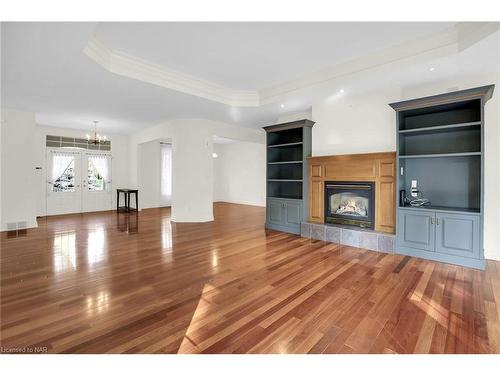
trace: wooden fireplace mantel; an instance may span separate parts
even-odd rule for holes
[[[390,233],[395,233],[395,205],[396,201],[395,180],[396,152],[391,152],[359,154],[308,157],[308,179],[309,183],[308,196],[308,222],[324,223],[324,181],[375,181],[375,230]]]

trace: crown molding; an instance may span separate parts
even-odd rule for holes
[[[236,107],[256,107],[281,101],[292,95],[296,95],[305,89],[311,89],[324,84],[334,84],[338,80],[376,68],[398,64],[402,66],[409,65],[457,53],[467,48],[500,29],[500,22],[462,22],[437,34],[406,43],[398,45],[343,63],[317,71],[294,80],[258,90],[237,90],[165,67],[157,65],[126,53],[109,48],[95,36],[91,37],[84,49],[85,54],[108,71],[120,75],[199,97]]]
[[[117,74],[188,94],[193,95],[232,106],[247,107],[256,107],[260,105],[258,92],[253,90],[236,90],[168,68],[160,66],[123,52],[110,49],[96,37],[92,36],[84,49],[84,53],[98,64],[108,71]]]
[[[398,62],[409,64],[415,63],[417,56],[420,60],[431,59],[460,52],[500,29],[500,22],[464,22],[457,24],[453,27],[436,34],[407,43],[397,45],[369,55],[314,72],[298,79],[259,90],[260,104],[267,104],[280,100],[285,96],[300,90],[330,82],[371,69]]]
[[[461,22],[456,25],[458,43],[458,47],[460,51],[464,50],[483,39],[489,35],[499,30],[500,30],[500,22]]]

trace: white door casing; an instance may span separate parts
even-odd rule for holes
[[[111,175],[112,158],[110,153],[87,150],[48,148],[46,158],[47,181],[46,188],[46,215],[53,215],[108,210],[112,209],[112,184]],[[107,175],[104,182],[104,186],[103,190],[91,190],[89,183],[89,178],[88,174],[90,159],[93,157],[99,157],[101,161],[107,163]],[[55,183],[53,173],[54,169],[61,168],[58,164],[61,160],[61,157],[72,158],[73,164],[73,172],[74,178],[73,187],[67,188],[68,183],[66,180],[62,185],[59,180],[54,188]]]

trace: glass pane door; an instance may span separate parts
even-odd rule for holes
[[[111,208],[112,195],[111,166],[111,155],[107,154],[89,152],[85,152],[82,156],[82,164],[85,166],[86,176],[83,181],[82,202],[82,211],[86,212],[91,211],[110,210]]]
[[[81,212],[81,155],[79,151],[50,150],[47,153],[48,166],[47,171],[47,214],[52,215]]]
[[[47,215],[53,215],[94,211],[110,210],[112,206],[111,155],[107,154],[81,150],[49,149],[47,153]]]

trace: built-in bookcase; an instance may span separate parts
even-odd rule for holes
[[[409,193],[412,180],[416,180],[418,184],[417,188],[431,204],[424,207],[439,207],[443,209],[472,211],[481,212],[481,167],[482,145],[482,123],[481,98],[453,103],[444,104],[398,112],[398,154],[400,171],[399,176],[399,187]]]
[[[484,268],[484,260],[482,256],[484,141],[484,104],[492,96],[494,85],[390,104],[397,112],[397,137],[398,191],[404,190],[409,198],[413,179],[417,181],[417,189],[421,197],[429,200],[429,204],[419,207],[415,207],[401,201],[397,195],[398,212],[396,249],[404,254],[415,255],[480,268]]]
[[[269,126],[264,128],[267,133],[267,209],[268,213],[266,223],[267,228],[282,230],[300,234],[300,222],[305,215],[306,205],[304,197],[307,197],[306,168],[306,157],[311,156],[311,128],[314,123],[308,120],[302,120],[293,122]]]

